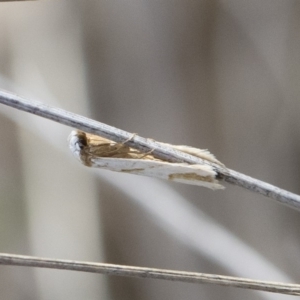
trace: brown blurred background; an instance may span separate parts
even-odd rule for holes
[[[299,194],[300,164],[300,84],[300,1],[281,0],[223,1],[181,0],[145,1],[61,0],[0,3],[0,88],[81,114],[129,131],[164,142],[207,148],[230,168]],[[58,258],[94,261],[240,276],[276,281],[300,282],[300,214],[271,200],[227,184],[226,190],[213,192],[202,188],[98,170],[94,171],[78,164],[69,151],[66,140],[71,128],[1,106],[0,115],[0,252],[23,254]],[[190,299],[285,299],[284,296],[209,285],[196,285],[155,280],[123,278],[73,272],[0,266],[0,298],[8,300],[23,299]]]

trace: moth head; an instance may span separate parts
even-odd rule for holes
[[[83,150],[87,145],[87,137],[85,133],[81,131],[75,130],[73,130],[69,136],[68,138],[69,148],[70,148],[72,152],[79,151]]]
[[[77,130],[73,130],[70,134],[68,138],[68,141],[69,147],[75,157],[83,163],[83,164],[88,165],[88,160],[87,155],[85,150],[88,145],[88,140],[87,136],[84,132]]]

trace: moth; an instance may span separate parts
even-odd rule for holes
[[[86,166],[106,169],[114,171],[147,176],[159,178],[187,184],[202,186],[215,190],[224,188],[216,178],[217,173],[212,166],[207,165],[180,163],[174,163],[155,158],[151,153],[143,153],[136,149],[131,148],[124,143],[119,143],[94,135],[77,130],[73,130],[68,138],[69,147],[73,154],[80,162]],[[223,167],[225,166],[215,158],[209,151],[181,145],[173,145],[161,143],[169,146],[175,149],[217,164]]]

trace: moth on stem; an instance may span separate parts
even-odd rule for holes
[[[129,133],[123,130],[108,125],[62,109],[57,107],[50,106],[36,101],[31,101],[18,96],[11,93],[0,90],[0,103],[14,108],[23,111],[66,125],[79,130],[83,130],[89,133],[104,136],[114,141],[119,142],[130,137]],[[289,207],[300,211],[300,195],[295,194],[268,183],[227,168],[214,164],[214,169],[218,174],[218,178],[233,185],[238,186],[253,192],[263,195]],[[164,161],[167,159],[174,162],[201,163],[199,158],[195,156],[188,157],[185,153],[177,151],[173,152],[171,147],[164,147],[161,143],[161,147],[157,147],[158,143],[153,143],[142,137],[136,136],[131,144],[134,148],[151,150],[151,147],[155,147],[153,154]]]
[[[158,159],[151,155],[151,151],[147,153],[143,153],[137,149],[131,148],[124,143],[118,143],[101,137],[76,130],[73,130],[68,139],[69,143],[69,147],[76,158],[86,166],[107,169],[113,171],[122,172],[159,178],[187,184],[202,186],[213,189],[223,189],[224,187],[218,183],[216,171],[210,165],[192,165],[185,163],[173,163]],[[201,158],[210,162],[218,164],[223,167],[225,166],[220,162],[208,151],[186,146],[177,146],[167,144],[175,149]]]

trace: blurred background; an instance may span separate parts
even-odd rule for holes
[[[162,142],[187,145],[210,150],[221,161],[230,168],[299,194],[300,166],[300,84],[300,5],[299,1],[281,0],[219,0],[155,1],[53,0],[53,1],[0,2],[0,88],[34,100],[38,100]],[[68,149],[67,138],[71,128],[0,105],[0,252],[66,259],[102,262],[247,277],[273,281],[300,282],[300,213],[261,196],[228,184],[223,192],[130,175],[90,169],[79,164]],[[0,297],[7,300],[22,299],[132,299],[290,299],[290,297],[225,287],[108,276],[75,272],[0,266]]]

